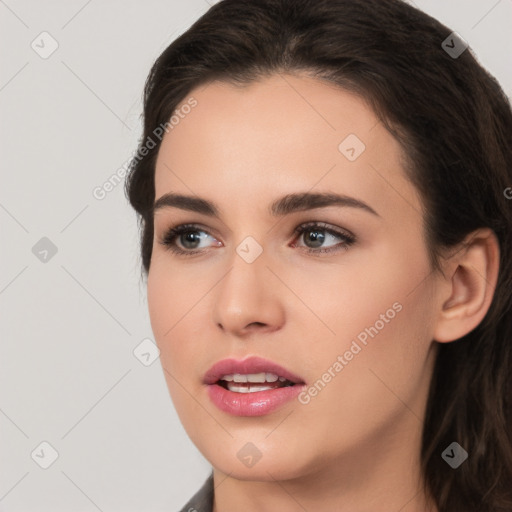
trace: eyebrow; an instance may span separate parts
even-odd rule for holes
[[[282,216],[296,212],[301,211],[331,206],[335,206],[356,208],[370,213],[376,216],[380,216],[372,207],[360,200],[349,196],[332,193],[313,193],[306,192],[288,194],[278,199],[271,204],[269,208],[269,213],[273,216]],[[153,205],[153,214],[159,210],[170,207],[172,207],[214,217],[220,217],[220,210],[216,204],[203,198],[173,193],[166,193],[159,198]]]

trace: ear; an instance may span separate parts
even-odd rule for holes
[[[493,298],[498,276],[500,251],[498,241],[494,232],[488,228],[482,228],[473,232],[465,238],[454,255],[450,257],[445,268],[445,276],[441,278],[438,316],[434,331],[434,340],[440,342],[449,342],[459,339],[477,327],[487,313]]]

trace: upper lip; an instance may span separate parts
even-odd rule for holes
[[[295,384],[305,383],[300,377],[287,370],[278,364],[259,357],[253,356],[243,360],[239,360],[231,358],[219,361],[212,366],[205,374],[203,382],[206,384],[214,384],[220,380],[225,375],[239,374],[272,373],[285,378]]]

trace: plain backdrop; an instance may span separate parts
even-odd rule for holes
[[[8,512],[85,511],[178,511],[209,475],[210,467],[186,435],[171,404],[159,359],[151,363],[140,355],[152,341],[144,283],[141,279],[136,216],[125,199],[122,182],[99,200],[92,193],[129,160],[140,136],[141,92],[153,60],[211,6],[204,0],[48,0],[44,1],[0,0],[0,124],[1,128],[0,249],[0,306],[1,322],[0,365],[0,509]],[[499,80],[509,98],[512,92],[512,0],[416,0],[415,4],[459,33],[470,45],[480,62]]]

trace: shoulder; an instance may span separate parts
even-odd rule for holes
[[[179,512],[212,512],[213,508],[214,487],[213,486],[213,472],[204,483],[200,489],[194,495],[184,506]]]

